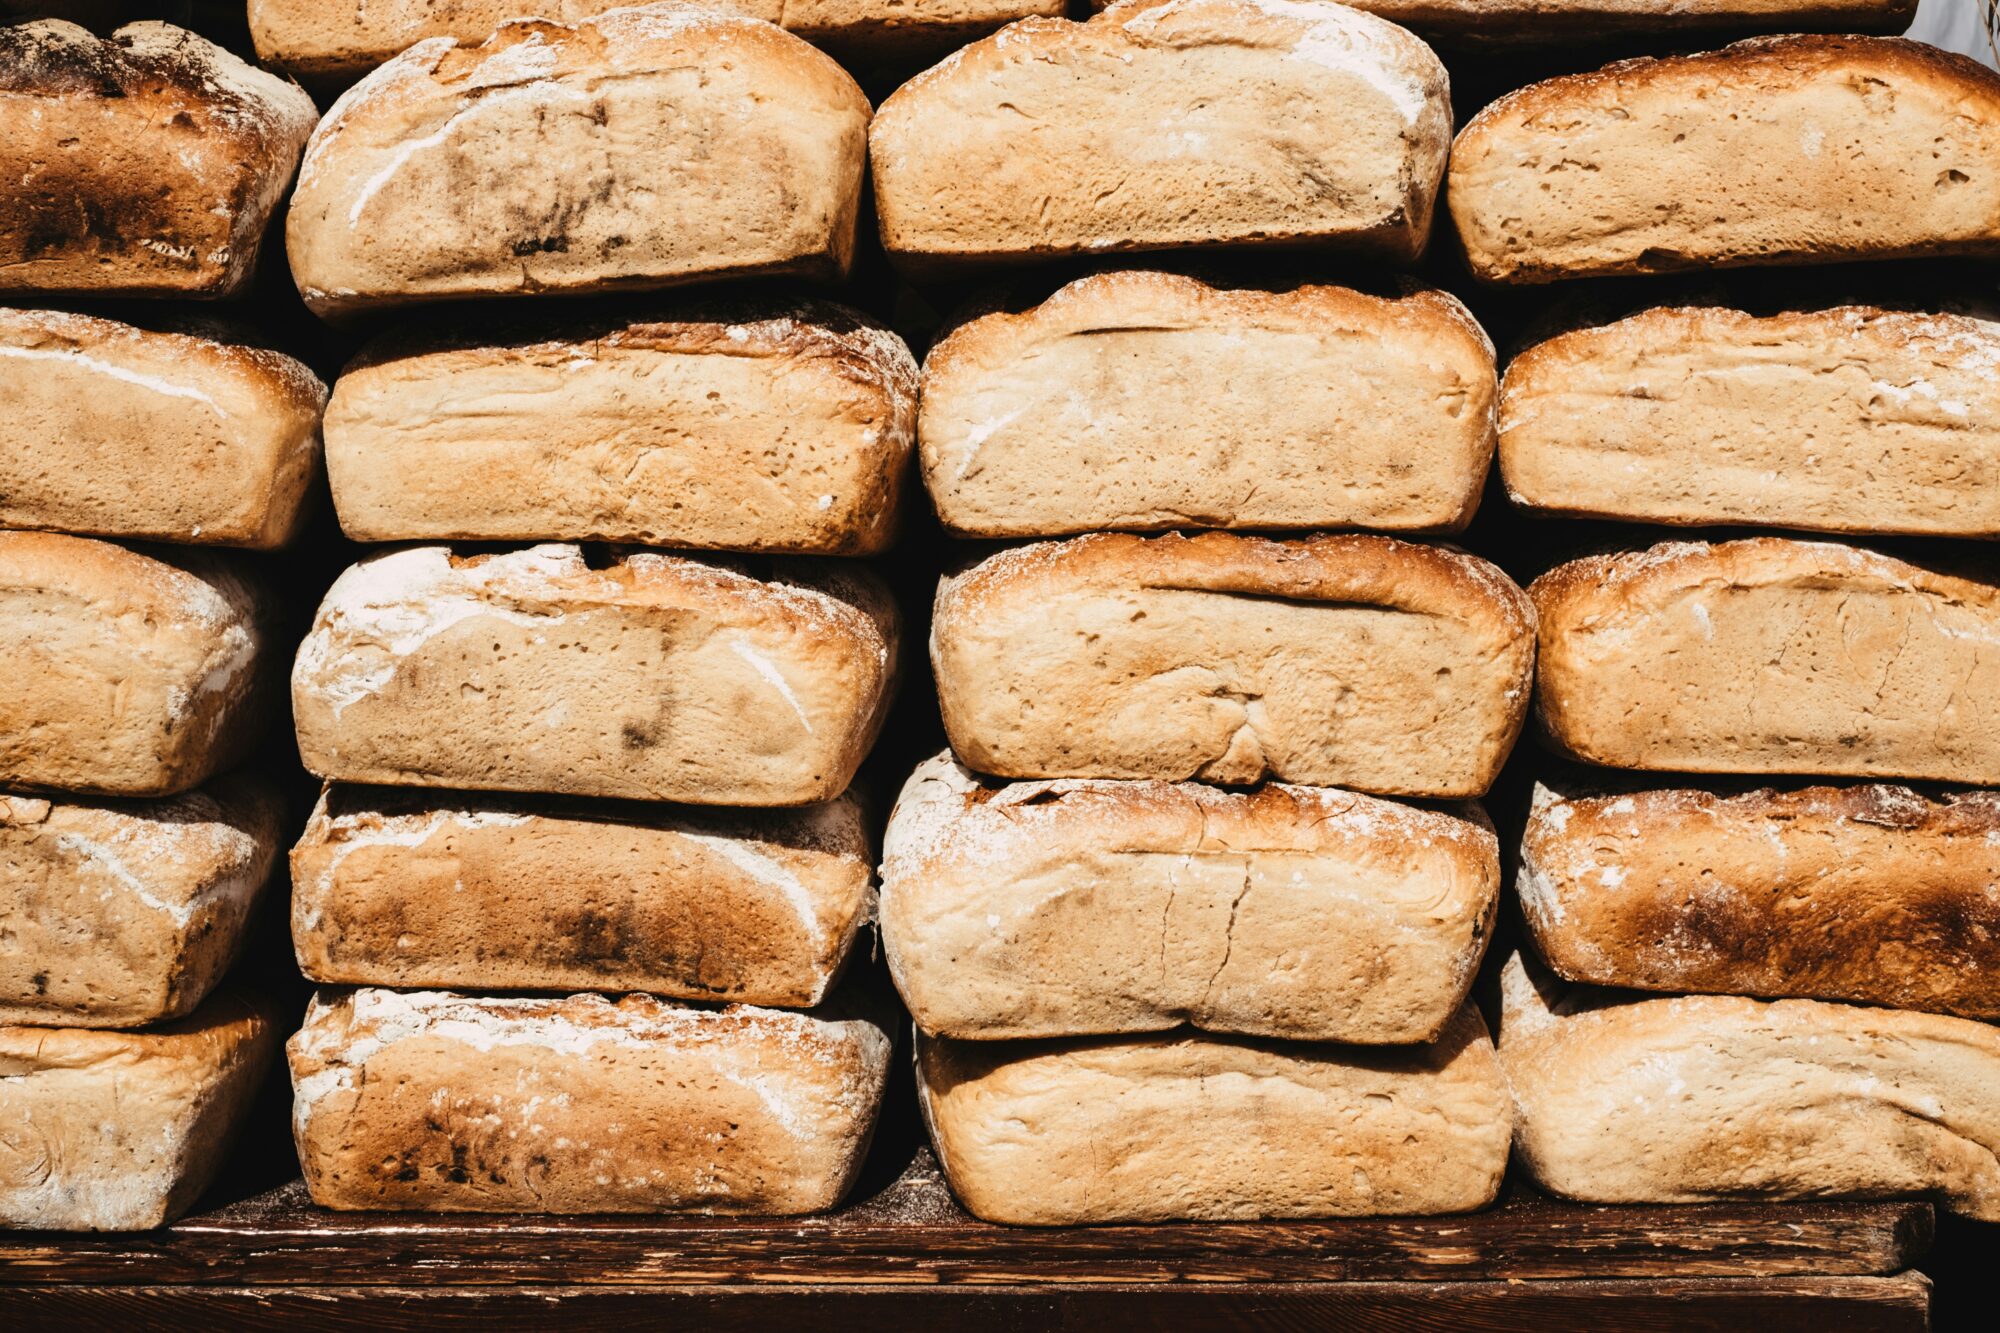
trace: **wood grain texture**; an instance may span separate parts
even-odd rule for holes
[[[160,1327],[225,1327],[293,1333],[302,1328],[392,1333],[407,1330],[531,1328],[549,1333],[617,1327],[700,1328],[706,1333],[759,1333],[788,1324],[802,1327],[941,1326],[958,1333],[1035,1329],[1173,1328],[1178,1333],[1244,1328],[1462,1330],[1535,1328],[1536,1333],[1631,1333],[1809,1329],[1813,1333],[1920,1333],[1928,1328],[1929,1281],[1918,1273],[1892,1277],[1542,1282],[1249,1284],[1231,1287],[883,1287],[877,1285],[674,1289],[651,1287],[442,1288],[356,1287],[282,1291],[182,1287],[0,1288],[0,1325],[15,1331],[60,1327],[66,1333]]]
[[[1028,1229],[983,1224],[958,1209],[928,1152],[919,1150],[903,1169],[834,1214],[794,1219],[492,1217],[330,1212],[312,1206],[298,1181],[149,1234],[60,1236],[0,1232],[0,1284],[307,1286],[554,1284],[661,1286],[854,1282],[910,1285],[1239,1284],[1356,1282],[1885,1275],[1908,1269],[1930,1244],[1935,1217],[1924,1203],[1743,1204],[1599,1207],[1561,1203],[1511,1185],[1495,1209],[1461,1217]]]

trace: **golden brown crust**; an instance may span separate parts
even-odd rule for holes
[[[133,23],[102,39],[66,21],[44,20],[0,28],[0,106],[24,129],[0,144],[0,177],[22,182],[0,198],[0,288],[141,295],[232,295],[247,280],[267,221],[312,129],[317,112],[303,91],[189,32],[161,23]]]
[[[1542,957],[1571,981],[1649,990],[1844,999],[1987,1019],[2000,1017],[2000,798],[1980,791],[1928,797],[1903,786],[1868,785],[1722,792],[1681,788],[1570,796],[1539,788],[1522,846],[1520,895]]]
[[[1748,39],[1711,52],[1625,61],[1527,86],[1494,101],[1459,132],[1450,164],[1450,207],[1475,274],[1493,282],[1540,283],[1568,277],[1663,272],[1702,267],[2000,253],[2000,230],[1990,211],[1991,185],[1963,168],[1989,156],[2000,135],[2000,75],[1968,58],[1922,43],[1887,37],[1794,35]],[[1736,99],[1787,107],[1779,126],[1718,109],[1709,123],[1690,121],[1689,107],[1727,106]],[[1669,194],[1682,172],[1723,154],[1731,167],[1707,172],[1683,197]],[[1920,163],[1899,146],[1917,135],[1935,143]],[[1600,172],[1624,173],[1614,197],[1591,184]],[[1541,192],[1513,203],[1525,182],[1538,179]],[[1773,154],[1752,173],[1747,156]]]

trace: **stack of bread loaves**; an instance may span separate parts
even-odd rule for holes
[[[1552,747],[1579,762],[1660,775],[1554,776],[1537,786],[1521,852],[1519,892],[1542,967],[1518,957],[1507,965],[1500,1050],[1516,1096],[1517,1144],[1525,1168],[1558,1194],[1603,1201],[1933,1194],[1964,1214],[2000,1221],[2000,1032],[2000,798],[1975,787],[2000,785],[2000,581],[1945,547],[1915,560],[1805,537],[1753,536],[1591,556],[1553,569],[1530,588],[1540,620],[1538,715]],[[1744,42],[1709,54],[1637,61],[1529,87],[1487,108],[1457,139],[1449,197],[1468,257],[1483,277],[1513,283],[1706,267],[2000,252],[2000,77],[1964,59],[1899,39],[1788,37]],[[1513,360],[1501,389],[1500,458],[1509,495],[1532,511],[1676,525],[1757,525],[1851,536],[2000,537],[2000,324],[1983,314],[1825,302],[1776,310],[1666,304],[1539,342]]]
[[[1509,1149],[1508,1096],[1483,1020],[1465,1000],[1490,932],[1500,879],[1496,837],[1477,804],[1515,741],[1528,701],[1535,620],[1525,595],[1491,565],[1450,548],[1380,535],[1265,536],[1172,529],[1457,531],[1471,517],[1493,449],[1494,350],[1455,298],[1409,284],[1378,294],[1314,282],[1249,283],[1122,267],[1067,283],[1045,299],[969,310],[927,355],[919,424],[921,471],[944,527],[965,538],[1032,538],[942,580],[930,649],[950,750],[918,767],[885,833],[882,922],[891,969],[918,1027],[918,1089],[940,1160],[964,1205],[986,1219],[1035,1224],[1468,1211],[1494,1197]],[[886,100],[871,134],[879,216],[892,259],[921,270],[1079,253],[1287,242],[1410,260],[1423,249],[1451,128],[1444,71],[1426,45],[1394,24],[1336,5],[1275,0],[1170,0],[1115,6],[1086,23],[1029,19],[965,49]]]
[[[293,534],[318,463],[323,386],[298,361],[258,346],[227,322],[173,323],[153,304],[129,321],[48,308],[48,303],[111,298],[224,298],[240,291],[315,117],[306,94],[189,33],[161,23],[135,23],[103,39],[67,22],[34,21],[0,32],[0,302],[0,590],[0,1109],[0,1225],[69,1229],[145,1229],[187,1209],[212,1177],[277,1048],[276,1017],[263,999],[215,988],[239,950],[252,909],[276,862],[282,803],[265,781],[235,768],[249,755],[270,712],[273,596],[246,558],[194,547],[277,548]]]
[[[895,607],[872,573],[833,557],[877,553],[891,540],[915,425],[916,364],[895,335],[839,305],[766,295],[551,320],[545,304],[456,316],[450,333],[409,327],[369,343],[338,379],[325,423],[330,482],[342,527],[357,540],[419,542],[361,560],[329,590],[294,665],[292,702],[303,761],[330,784],[292,856],[294,943],[308,978],[362,988],[322,995],[291,1045],[296,1137],[312,1197],[330,1207],[502,1211],[805,1212],[832,1206],[855,1178],[880,1104],[892,1042],[870,1004],[833,987],[873,904],[872,843],[850,784],[881,723],[895,681]],[[870,106],[839,65],[770,22],[652,5],[578,22],[509,21],[481,41],[427,38],[370,73],[337,102],[309,144],[288,223],[293,272],[309,305],[333,317],[436,299],[653,288],[742,274],[838,275],[851,255]],[[508,543],[473,555],[442,542]]]

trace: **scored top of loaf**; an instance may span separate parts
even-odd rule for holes
[[[756,296],[702,300],[629,317],[556,321],[489,322],[473,327],[457,321],[440,328],[399,328],[369,343],[343,371],[346,375],[424,353],[505,348],[516,355],[574,360],[602,349],[655,350],[674,353],[755,356],[785,354],[822,357],[843,367],[850,379],[882,386],[892,398],[914,404],[918,389],[918,368],[908,346],[893,331],[850,307],[817,298]]]
[[[977,301],[962,310],[941,331],[925,359],[926,373],[949,372],[958,360],[977,355],[974,339],[990,324],[1013,325],[1090,326],[1092,320],[1130,319],[1136,307],[1164,303],[1190,310],[1215,309],[1232,313],[1243,323],[1255,323],[1265,312],[1282,317],[1288,325],[1310,319],[1433,333],[1444,327],[1460,333],[1492,359],[1496,352],[1489,336],[1460,299],[1450,293],[1399,274],[1385,295],[1333,283],[1303,282],[1271,287],[1154,267],[1123,267],[1090,273],[1063,284],[1038,303],[1018,304],[995,295]]]
[[[1718,583],[1752,587],[1816,578],[1867,580],[2000,610],[2000,585],[1942,573],[1875,552],[1839,543],[1771,537],[1755,537],[1719,543],[1677,541],[1660,543],[1645,550],[1590,555],[1558,566],[1533,581],[1528,591],[1546,624],[1579,605],[1638,602],[1657,593],[1672,593],[1691,584]]]
[[[343,572],[328,591],[296,658],[295,677],[321,677],[320,690],[347,702],[380,689],[395,669],[376,660],[336,667],[344,652],[335,633],[349,623],[360,628],[367,642],[394,657],[411,652],[429,638],[468,617],[526,606],[663,608],[693,604],[711,608],[719,619],[740,615],[745,607],[782,621],[790,631],[813,640],[839,639],[871,650],[883,671],[891,669],[898,614],[886,591],[868,577],[837,562],[776,560],[765,578],[746,573],[743,562],[726,557],[672,555],[650,550],[616,550],[607,562],[594,568],[577,545],[549,543],[492,554],[458,556],[445,546],[414,546],[367,557]]]
[[[135,800],[69,796],[46,798],[0,793],[0,827],[52,832],[59,846],[101,867],[137,899],[185,928],[205,904],[247,899],[261,889],[275,857],[282,815],[279,799],[270,788],[240,772],[223,776],[204,788],[165,798]],[[193,896],[175,897],[176,890],[189,890]]]
[[[1620,60],[1596,70],[1560,76],[1519,88],[1491,102],[1468,122],[1459,135],[1459,151],[1498,128],[1502,121],[1527,121],[1545,113],[1601,103],[1614,106],[1637,85],[1680,81],[1697,87],[1720,83],[1751,83],[1762,89],[1805,84],[1831,71],[1862,72],[1873,70],[1898,78],[1948,84],[1952,98],[1984,97],[1988,116],[2000,117],[2000,75],[1968,57],[1904,38],[1807,34],[1754,37],[1708,52]],[[1543,127],[1553,133],[1557,124]]]
[[[1424,41],[1392,22],[1342,5],[1296,0],[1122,0],[1080,22],[1058,17],[1034,16],[1018,20],[986,38],[966,46],[909,80],[882,103],[881,114],[966,66],[999,66],[1073,44],[1074,35],[1085,29],[1116,30],[1128,45],[1179,48],[1220,44],[1282,48],[1298,59],[1358,76],[1383,93],[1413,124],[1448,99],[1446,69]]]
[[[138,1062],[180,1060],[218,1069],[231,1061],[243,1046],[268,1034],[274,1026],[268,1003],[241,992],[227,991],[211,996],[191,1015],[133,1030],[0,1025],[0,1076],[49,1070],[87,1070],[102,1064],[126,1069]]]
[[[1447,845],[1482,865],[1498,856],[1495,835],[1483,809],[1476,802],[1458,802],[1432,809],[1334,788],[1270,782],[1245,790],[1227,790],[1196,782],[1109,779],[985,780],[961,765],[948,749],[919,765],[904,788],[884,836],[882,873],[885,880],[908,880],[949,863],[1001,868],[1013,863],[1023,840],[1041,845],[1061,821],[1080,816],[1091,821],[1095,836],[1117,840],[1116,820],[1153,811],[1198,813],[1207,840],[1209,811],[1230,806],[1243,822],[1268,827],[1276,844],[1304,841],[1303,824],[1315,841],[1328,832],[1342,838],[1377,839],[1402,847]]]
[[[53,309],[0,308],[0,358],[63,359],[115,379],[138,384],[165,395],[199,400],[213,405],[212,397],[199,386],[203,363],[223,371],[256,376],[304,410],[316,413],[325,407],[329,389],[304,363],[272,349],[225,338],[225,327],[213,321],[188,321],[202,332],[147,328],[100,317]],[[158,348],[186,368],[185,382],[146,375],[92,356],[90,350],[115,345]],[[314,442],[308,435],[299,446],[310,449]]]
[[[45,18],[0,29],[0,91],[38,96],[107,99],[148,97],[185,103],[234,133],[270,141],[297,141],[310,131],[318,115],[310,97],[295,84],[248,63],[194,33],[163,22],[145,21],[127,24],[105,39],[72,22]]]
[[[1535,631],[1536,611],[1524,592],[1489,562],[1453,548],[1366,534],[1323,534],[1281,539],[1207,531],[1193,536],[1106,533],[1012,547],[941,583],[937,606],[972,615],[990,598],[1015,596],[1025,587],[1057,588],[1083,581],[1284,597],[1309,601],[1363,602],[1487,622],[1496,638],[1511,641]]]
[[[375,1053],[396,1042],[426,1037],[453,1042],[484,1052],[507,1046],[537,1047],[563,1055],[582,1055],[603,1042],[627,1049],[665,1049],[753,1044],[777,1048],[789,1065],[815,1067],[838,1075],[846,1099],[866,1100],[871,1070],[886,1063],[892,1042],[887,1032],[866,1008],[839,999],[810,1011],[779,1010],[735,1003],[715,1006],[634,993],[615,999],[595,993],[533,997],[472,996],[440,991],[396,991],[370,987],[335,995],[315,995],[302,1026],[290,1041],[296,1091],[295,1122],[304,1123],[317,1103],[331,1093],[355,1086],[357,1073]]]
[[[149,554],[118,543],[40,531],[0,531],[0,585],[65,593],[115,616],[114,608],[134,608],[149,620],[213,631],[250,626],[261,619],[261,607],[249,584],[239,576],[235,563],[195,549],[152,550]]]
[[[870,106],[860,88],[839,64],[807,42],[764,20],[663,2],[616,10],[569,24],[538,18],[510,19],[478,46],[463,45],[453,36],[426,37],[368,74],[339,97],[312,135],[299,170],[299,189],[309,188],[330,142],[352,125],[378,121],[395,130],[409,114],[443,94],[471,100],[570,76],[596,80],[652,71],[737,50],[754,51],[788,64],[799,78],[816,83],[825,97],[867,114]],[[397,164],[393,161],[369,185],[384,184]],[[352,211],[357,218],[366,192]]]
[[[1580,813],[1594,825],[1619,820],[1636,836],[1654,821],[1679,824],[1694,816],[1714,817],[1728,812],[1768,820],[1808,819],[1928,833],[2000,833],[2000,791],[1976,789],[1927,793],[1899,783],[1862,782],[1854,784],[1775,787],[1745,778],[1737,782],[1705,780],[1702,787],[1660,787],[1657,774],[1593,774],[1537,780],[1531,798],[1531,817],[1561,836]]]

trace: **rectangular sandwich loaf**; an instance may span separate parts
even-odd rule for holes
[[[858,1173],[879,1109],[893,1043],[876,1020],[840,1008],[804,1013],[732,1005],[717,1009],[679,1005],[650,996],[484,997],[368,989],[317,998],[288,1048],[295,1097],[294,1130],[307,1187],[323,1208],[449,1212],[802,1214],[831,1208],[846,1192]]]
[[[897,802],[884,841],[882,924],[885,949],[899,989],[920,1028],[967,1040],[1160,1031],[1186,1023],[1208,1031],[1314,1041],[1405,1043],[1433,1040],[1463,1003],[1491,932],[1499,885],[1498,847],[1490,825],[1475,804],[1450,811],[1415,807],[1335,789],[1272,783],[1245,792],[1157,781],[984,782],[944,753],[918,767]]]
[[[123,1028],[184,1016],[206,997],[238,953],[248,918],[276,863],[283,810],[275,791],[256,778],[239,771],[179,797],[130,801],[0,794],[0,1024]]]
[[[918,367],[900,338],[864,316],[824,301],[762,301],[686,306],[649,318],[434,335],[393,335],[370,345],[337,381],[326,424],[329,476],[342,528],[354,540],[604,540],[663,546],[840,555],[877,553],[891,541],[915,429]]]
[[[292,677],[294,713],[304,766],[324,779],[375,784],[559,793],[718,805],[800,805],[833,799],[845,791],[879,728],[893,686],[897,633],[895,605],[869,570],[827,562],[785,562],[759,578],[728,562],[625,550],[598,561],[576,546],[546,545],[490,555],[456,556],[444,547],[412,547],[368,557],[339,576],[298,653]]]
[[[940,582],[930,645],[944,723],[954,751],[974,771],[1016,778],[1105,777],[1250,783],[1265,779],[1412,796],[1476,797],[1490,786],[1522,725],[1532,667],[1535,614],[1522,592],[1491,564],[1456,551],[1368,535],[1324,535],[1283,541],[1209,532],[1194,537],[1103,534],[1014,548]]]
[[[1460,302],[1442,291],[1413,287],[1389,297],[1321,283],[1263,288],[1140,268],[1099,273],[1067,284],[1036,306],[988,310],[963,319],[934,345],[924,364],[920,431],[923,474],[940,519],[953,532],[976,537],[1051,536],[1106,529],[1363,527],[1383,531],[1449,531],[1464,527],[1478,502],[1494,447],[1495,370],[1493,345]]]
[[[224,991],[184,1018],[136,1031],[109,1031],[66,1027],[0,1026],[0,1226],[65,1231],[145,1231],[162,1225],[188,1210],[214,1179],[247,1115],[280,1041],[275,1011],[262,1001]]]
[[[874,906],[872,855],[863,807],[851,797],[799,810],[717,813],[595,801],[507,800],[475,795],[339,786],[325,792],[291,855],[293,937],[303,973],[320,982],[470,990],[639,991],[679,998],[793,1007],[815,1005],[825,996]]]
[[[113,543],[51,533],[0,531],[0,699],[0,784],[110,795],[161,796],[185,791],[244,758],[254,744],[273,700],[268,660],[276,608],[268,590],[237,565],[209,552],[155,548],[148,553]]]
[[[1505,1080],[1480,1014],[1462,1008],[1433,1045],[1363,1048],[1179,1034],[1041,1042],[969,1042],[918,1034],[918,1094],[938,1155],[956,1195],[969,1211],[989,1221],[1052,1227],[1122,1222],[1438,1214],[1473,1211],[1494,1200],[1507,1162],[1511,1117]]]

